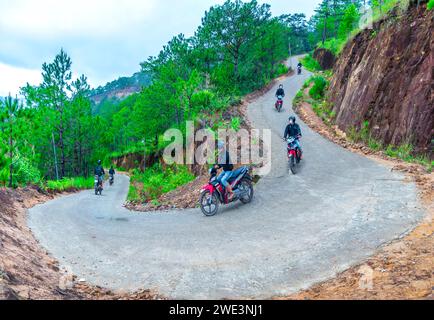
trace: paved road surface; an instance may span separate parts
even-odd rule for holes
[[[272,172],[257,185],[255,199],[249,206],[235,205],[223,209],[217,217],[205,218],[198,209],[178,212],[139,214],[131,213],[122,207],[127,194],[129,180],[124,176],[118,176],[114,188],[107,187],[101,199],[88,191],[60,198],[31,209],[29,213],[29,225],[41,243],[62,265],[70,268],[75,274],[93,284],[115,289],[132,290],[143,288],[157,289],[160,293],[172,298],[202,299],[239,298],[265,298],[294,292],[331,277],[368,257],[381,245],[412,229],[423,216],[423,210],[418,206],[415,184],[404,182],[403,176],[366,158],[349,152],[323,138],[302,124],[305,159],[299,176],[288,175],[285,153],[285,144],[280,140],[290,112],[289,104],[308,76],[305,72],[302,76],[292,76],[283,81],[287,93],[284,113],[278,115],[273,109],[275,88],[249,106],[249,116],[256,128],[273,129]]]

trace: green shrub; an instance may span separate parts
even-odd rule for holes
[[[191,99],[191,105],[194,110],[198,111],[207,110],[211,109],[212,104],[214,99],[215,99],[215,94],[208,90],[203,90],[198,92],[194,93]]]
[[[312,81],[313,77],[310,77],[309,79],[305,81],[302,88],[305,89],[309,87]]]
[[[138,202],[140,201],[140,197],[136,187],[132,184],[130,184],[127,199],[132,202]]]
[[[322,69],[318,61],[313,58],[310,54],[307,54],[302,60],[301,58],[301,62],[306,69],[312,72],[314,72],[322,70]]]
[[[148,169],[144,173],[137,170],[133,170],[131,180],[131,182],[138,183],[143,186],[141,193],[137,190],[130,188],[130,194],[128,197],[129,200],[135,200],[139,199],[142,201],[150,201],[159,198],[162,194],[167,193],[178,188],[179,187],[188,183],[195,179],[195,176],[190,172],[186,166],[172,166],[164,168],[159,164],[157,164]]]
[[[296,95],[293,101],[293,105],[296,106],[303,101],[304,96],[303,91],[304,90],[300,90]]]
[[[41,181],[41,174],[39,170],[34,166],[32,164],[30,160],[24,157],[19,154],[15,154],[13,161],[13,187],[24,186],[30,184],[39,184]],[[9,182],[10,164],[10,159],[6,158],[3,165],[0,168],[0,185],[6,186]]]
[[[276,71],[275,76],[275,77],[279,77],[288,73],[289,72],[289,68],[285,65],[283,64],[279,64],[279,65]]]
[[[346,133],[347,137],[350,141],[354,143],[358,143],[361,140],[359,131],[353,126],[351,126],[347,131]]]
[[[383,144],[375,139],[371,137],[368,138],[367,144],[369,148],[375,151],[379,151],[383,149]]]
[[[367,143],[371,137],[369,127],[369,123],[368,121],[364,121],[362,125],[362,127],[360,133],[360,137],[363,142]]]
[[[231,129],[237,132],[240,130],[241,126],[241,119],[238,117],[234,117],[236,118],[232,118],[231,123]]]
[[[331,124],[331,120],[334,118],[335,114],[332,110],[332,106],[326,101],[315,101],[312,105],[313,110],[325,123],[329,125]]]
[[[431,162],[427,164],[427,170],[429,173],[433,172],[434,166],[434,161],[431,161]]]
[[[323,46],[322,43],[318,43],[318,47],[327,49],[328,50],[332,52],[335,56],[339,55],[342,51],[345,45],[348,41],[348,38],[346,37],[343,37],[339,38],[332,38],[326,41],[325,42]]]
[[[72,190],[79,190],[92,189],[94,186],[94,178],[92,177],[87,178],[81,177],[74,178],[65,178],[60,180],[54,181],[47,181],[42,184],[43,188],[47,190],[47,191],[60,192]]]
[[[309,94],[312,98],[316,100],[320,100],[324,98],[326,88],[328,84],[328,82],[324,77],[320,76],[315,76],[312,80],[314,84],[311,89],[310,88]]]
[[[6,186],[8,184],[9,178],[9,167],[6,166],[0,169],[0,186]]]
[[[412,145],[408,143],[406,143],[397,147],[390,145],[386,148],[385,153],[387,155],[394,158],[398,158],[405,161],[409,162],[413,162],[414,161],[414,157],[412,155],[414,149]]]
[[[430,10],[432,10],[434,7],[434,0],[430,0],[427,5],[427,9]]]

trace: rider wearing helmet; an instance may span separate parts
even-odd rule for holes
[[[98,164],[96,168],[95,166],[95,175],[96,177],[97,175],[101,182],[102,181],[102,177],[106,174],[105,173],[104,169],[102,165],[102,161],[100,160],[98,160]]]
[[[112,165],[109,171],[109,175],[113,175],[114,177],[115,173],[115,170],[113,166],[114,165]]]
[[[285,97],[285,92],[283,88],[283,86],[284,85],[280,84],[278,89],[276,93],[276,97],[282,96],[280,97]]]
[[[232,187],[228,181],[229,181],[232,176],[233,172],[234,166],[231,162],[229,153],[226,149],[225,147],[225,143],[219,140],[218,144],[219,160],[220,164],[216,164],[213,168],[218,169],[223,168],[223,172],[221,174],[218,178],[218,179],[225,188],[228,194],[228,200],[232,199],[234,195],[232,188]]]
[[[285,130],[284,137],[285,141],[290,138],[295,138],[296,140],[295,142],[300,150],[302,150],[301,147],[299,140],[302,136],[301,128],[300,127],[296,122],[296,118],[293,116],[292,115],[289,119],[289,123],[286,128]]]

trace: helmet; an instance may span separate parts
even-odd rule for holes
[[[279,88],[283,88],[283,84],[281,84],[280,83]]]
[[[98,160],[98,165],[101,165],[102,163],[102,161],[100,160]]]
[[[289,122],[291,122],[292,121],[295,125],[296,121],[296,117],[292,116],[290,117],[289,118]]]

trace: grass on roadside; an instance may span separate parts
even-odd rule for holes
[[[74,178],[65,178],[61,180],[55,181],[47,181],[42,183],[41,188],[47,191],[52,192],[60,192],[72,190],[81,190],[92,189],[94,186],[94,178],[92,177],[87,178],[81,177]]]
[[[134,202],[148,202],[156,200],[162,195],[171,191],[194,180],[195,176],[190,172],[186,166],[172,166],[164,168],[159,164],[157,164],[146,170],[144,173],[138,170],[133,170],[131,178],[131,184],[128,196],[128,200]]]
[[[398,146],[389,145],[385,146],[384,144],[373,137],[370,132],[369,127],[369,122],[365,121],[362,125],[361,129],[357,130],[356,128],[352,127],[347,131],[347,138],[352,142],[357,143],[361,143],[365,144],[368,148],[374,151],[383,151],[384,154],[389,157],[402,160],[408,163],[414,163],[419,164],[425,167],[429,173],[433,171],[434,165],[434,161],[430,161],[428,157],[422,155],[414,156],[414,146],[410,143],[404,143]]]
[[[304,68],[308,70],[308,71],[315,72],[322,70],[322,69],[318,61],[313,58],[311,54],[307,54],[302,60],[301,58],[301,63],[302,63]]]

